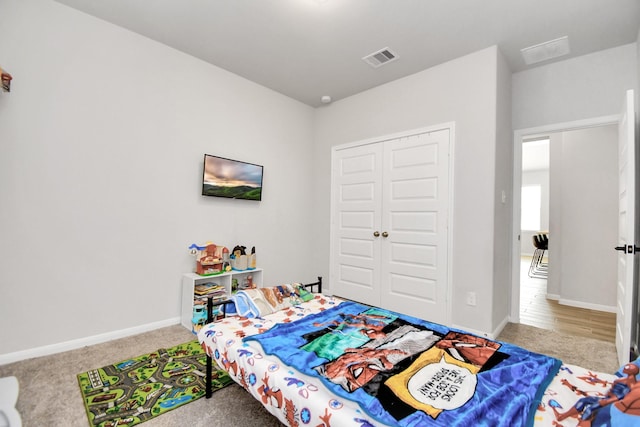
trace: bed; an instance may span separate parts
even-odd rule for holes
[[[514,426],[640,425],[640,381],[637,387],[638,362],[626,365],[617,373],[595,373],[545,355],[534,353],[508,343],[495,341],[412,317],[322,294],[322,279],[306,285],[292,284],[239,292],[232,301],[220,302],[228,316],[210,322],[199,331],[198,338],[209,359],[208,384],[211,384],[211,365],[214,361],[281,422],[289,426],[467,426],[471,425]],[[210,301],[209,312],[216,312]]]

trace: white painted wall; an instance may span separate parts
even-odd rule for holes
[[[330,153],[333,146],[447,122],[455,122],[453,197],[454,201],[453,226],[453,276],[450,280],[453,290],[453,323],[474,330],[489,332],[493,330],[494,247],[496,164],[496,127],[498,50],[492,47],[375,88],[317,109],[314,154],[314,169],[317,179],[314,189],[316,208],[314,212],[314,258],[326,277],[329,272]],[[477,307],[472,307],[464,304],[466,291],[477,292]]]
[[[322,271],[311,257],[313,242],[308,238],[312,223],[312,176],[313,109],[244,79],[148,39],[56,3],[43,0],[0,0],[0,48],[2,65],[13,74],[12,92],[0,96],[0,355],[174,319],[177,324],[180,307],[180,275],[194,267],[186,246],[207,241],[230,246],[240,243],[257,247],[258,264],[265,269],[264,282],[309,281]],[[199,195],[204,152],[265,165],[263,202],[205,198]]]
[[[495,159],[494,216],[493,278],[494,284],[493,288],[492,319],[490,333],[497,334],[504,327],[509,315],[509,303],[511,280],[511,245],[513,182],[512,178],[513,166],[513,131],[511,126],[512,98],[512,92],[511,71],[499,50],[497,56],[495,124],[496,128]],[[502,195],[503,191],[506,197],[503,202]],[[488,193],[485,197],[492,197]]]
[[[615,114],[619,114],[624,94],[627,89],[636,89],[638,85],[637,44],[634,43],[534,68],[513,74],[513,129],[516,130]]]
[[[550,249],[558,241],[562,242],[558,258],[550,260],[550,267],[557,261],[562,267],[558,277],[560,301],[589,308],[604,307],[614,308],[616,303],[617,253],[612,248],[617,244],[618,216],[617,125],[562,132],[561,150],[553,150],[551,154],[560,154],[562,167],[553,176],[551,192],[557,192],[553,199],[561,199],[561,206],[551,205],[550,210],[550,221],[557,226],[557,232],[550,235]],[[557,270],[550,270],[550,275],[555,275]]]

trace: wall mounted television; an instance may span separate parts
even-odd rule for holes
[[[204,160],[202,190],[202,195],[239,199],[255,200],[260,201],[262,196],[263,166],[206,154],[205,153]]]

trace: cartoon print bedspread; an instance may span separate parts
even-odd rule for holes
[[[560,367],[559,360],[505,343],[500,343],[401,314],[352,302],[344,302],[338,306],[291,323],[280,324],[263,333],[245,338],[245,342],[258,342],[266,354],[274,355],[286,365],[321,383],[336,396],[336,402],[358,402],[366,415],[360,419],[391,425],[408,426],[531,425],[542,395]]]
[[[537,408],[545,409],[541,402],[544,391],[558,370],[561,361],[505,343],[496,342],[414,318],[359,304],[317,295],[313,301],[260,318],[231,318],[207,325],[198,334],[205,349],[232,377],[284,423],[291,426],[371,426],[386,425],[417,426],[440,425],[531,425]],[[542,420],[539,409],[537,419]]]
[[[243,337],[249,336],[265,332],[279,323],[289,323],[313,314],[318,313],[340,304],[343,300],[316,294],[312,301],[259,318],[230,317],[204,326],[198,334],[198,338],[206,352],[214,358],[219,365],[229,372],[231,378],[243,387],[265,406],[265,408],[287,426],[360,426],[364,427],[384,425],[375,421],[363,411],[357,403],[329,395],[320,379],[302,374],[295,369],[287,367],[272,358],[266,358],[259,344],[252,342],[243,342]]]

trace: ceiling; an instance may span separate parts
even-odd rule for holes
[[[640,24],[640,1],[636,0],[284,0],[55,0],[62,3],[177,49],[314,107],[321,105],[321,96],[328,95],[335,101],[450,60],[493,45],[498,45],[513,72],[527,69],[519,49],[568,35],[571,52],[564,59],[637,41]],[[361,60],[365,56],[388,46],[399,58],[376,69]]]

